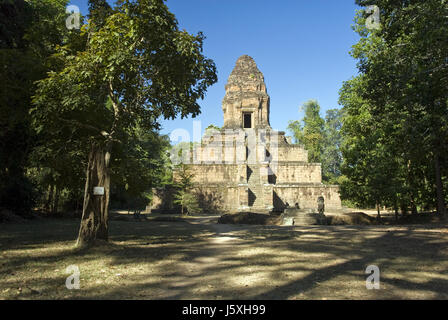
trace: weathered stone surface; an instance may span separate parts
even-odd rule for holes
[[[224,128],[243,128],[243,116],[245,112],[251,115],[252,128],[270,128],[269,122],[270,102],[270,98],[267,91],[263,75],[258,68],[253,58],[243,54],[237,61],[234,69],[228,79],[226,87],[226,93],[222,104],[224,115]]]
[[[283,225],[300,225],[304,226],[309,225],[323,225],[327,224],[326,221],[326,216],[323,214],[313,212],[309,212],[308,210],[299,209],[295,208],[289,208],[284,210],[283,219]]]

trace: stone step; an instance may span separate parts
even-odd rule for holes
[[[326,219],[325,215],[321,214],[311,213],[301,213],[303,214],[293,215],[284,215],[284,225],[300,225],[304,226],[311,225],[325,225],[326,223]]]
[[[250,207],[263,207],[263,189],[260,187],[262,186],[249,186],[249,189],[252,194],[250,197]],[[255,199],[252,198],[255,197]],[[252,202],[253,200],[253,204]]]
[[[263,202],[263,191],[264,193],[263,185],[260,180],[260,166],[254,165],[252,166],[248,166],[249,172],[250,170],[250,176],[248,173],[248,179],[247,181],[249,186],[249,190],[253,193],[252,197],[255,197],[255,199],[251,199],[253,202],[250,206],[252,210],[265,210],[265,208]]]
[[[248,166],[248,169],[252,172],[249,174],[248,172],[248,184],[253,185],[258,185],[260,182],[260,168],[257,166]]]

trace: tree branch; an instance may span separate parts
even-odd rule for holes
[[[111,134],[104,130],[102,130],[94,126],[88,124],[82,123],[76,120],[70,119],[70,120],[58,117],[57,118],[57,119],[65,123],[71,124],[80,127],[90,130],[94,131],[103,137],[110,141],[118,142],[122,143],[119,139],[113,138]]]

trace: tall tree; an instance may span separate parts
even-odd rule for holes
[[[385,105],[375,94],[371,99],[374,103],[374,114],[402,114],[404,108],[407,123],[414,128],[412,135],[408,134],[410,145],[421,144],[425,151],[432,156],[432,163],[427,163],[433,167],[437,210],[440,215],[444,216],[446,212],[444,190],[441,164],[448,154],[446,143],[448,135],[448,93],[446,89],[448,85],[448,66],[446,54],[448,47],[448,40],[446,36],[448,29],[448,3],[444,0],[413,1],[399,2],[388,0],[377,1],[381,14],[382,27],[375,36],[384,41],[376,55],[369,53],[365,55],[368,59],[363,65],[369,78],[369,88],[375,87],[383,97],[392,103]],[[390,63],[391,67],[386,68],[385,63]],[[364,4],[365,0],[358,3]]]
[[[64,27],[66,0],[14,0],[0,1],[0,80],[1,84],[0,89],[0,205],[8,207],[20,214],[27,214],[32,207],[33,203],[32,187],[26,175],[26,170],[29,160],[29,155],[37,140],[30,122],[29,111],[31,107],[31,98],[35,90],[34,82],[45,77],[50,62],[49,57],[55,52],[55,48],[77,31],[69,31]]]
[[[376,5],[380,8],[381,27],[377,29],[367,29],[366,24],[368,13],[362,11],[357,15],[355,29],[361,37],[360,41],[353,47],[352,54],[358,61],[360,75],[357,79],[362,82],[362,90],[358,90],[359,96],[366,105],[366,114],[372,117],[375,131],[380,132],[380,146],[386,147],[387,158],[376,160],[382,162],[385,170],[391,157],[399,157],[393,162],[398,162],[399,166],[393,166],[400,174],[393,174],[401,184],[400,190],[394,190],[401,200],[407,199],[416,212],[416,201],[424,201],[427,187],[433,184],[435,208],[442,217],[445,212],[444,171],[440,163],[446,163],[448,149],[446,145],[448,134],[448,94],[446,88],[448,84],[446,56],[448,41],[446,37],[448,25],[448,4],[443,0],[413,1],[395,1],[389,0],[367,1],[358,0],[359,5]],[[372,145],[371,150],[378,149]]]
[[[128,210],[144,208],[149,202],[152,195],[152,187],[162,185],[169,164],[169,160],[167,155],[170,145],[168,136],[161,135],[156,131],[148,131],[137,125],[121,144],[115,144],[113,152],[115,154],[114,159],[111,164],[111,182],[114,187],[111,193],[111,199],[122,202],[122,206],[125,204]]]
[[[300,108],[306,113],[302,121],[291,121],[288,126],[288,129],[292,132],[297,143],[303,144],[309,153],[309,161],[312,162],[320,163],[323,149],[324,139],[324,120],[320,115],[320,104],[315,100],[310,100],[307,102]]]
[[[88,1],[89,9],[89,14],[88,18],[90,19],[91,24],[95,24],[95,26],[90,27],[95,30],[95,31],[99,29],[104,26],[105,22],[106,24],[107,17],[114,13],[111,7],[106,0],[90,0]]]
[[[344,174],[341,185],[341,198],[350,200],[360,206],[365,207],[385,205],[394,205],[396,193],[400,191],[400,179],[401,169],[398,159],[393,153],[385,131],[377,122],[370,112],[369,103],[361,98],[365,88],[362,76],[346,82],[341,90],[340,97],[340,102],[343,106],[344,117],[341,132],[343,139],[341,150],[343,154],[343,162],[340,170]]]
[[[342,119],[343,111],[339,109],[330,109],[326,111],[324,131],[324,141],[321,159],[322,163],[322,167],[323,181],[330,183],[337,184],[338,180],[341,175],[342,154],[341,149],[342,138],[341,134],[342,124]]]
[[[201,210],[198,203],[196,196],[192,191],[194,175],[189,166],[185,164],[179,164],[176,169],[175,181],[175,185],[178,189],[174,197],[174,203],[181,206],[181,214],[199,213]]]
[[[202,33],[193,36],[185,31],[179,31],[175,17],[168,9],[162,0],[121,0],[106,19],[102,27],[92,31],[94,24],[90,23],[82,28],[89,36],[86,50],[73,55],[60,53],[64,60],[64,68],[58,72],[51,72],[47,78],[39,82],[33,115],[48,131],[61,126],[69,126],[78,130],[79,138],[90,143],[82,219],[77,244],[81,246],[94,244],[98,240],[108,240],[108,210],[110,190],[110,174],[109,170],[113,144],[122,140],[137,123],[149,130],[158,126],[158,117],[173,118],[178,115],[182,117],[199,114],[200,110],[197,100],[204,97],[207,88],[217,81],[216,68],[213,62],[202,55],[203,37]],[[104,187],[104,195],[98,196],[93,193],[94,187]]]

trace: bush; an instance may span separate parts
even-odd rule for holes
[[[341,215],[332,216],[327,216],[327,221],[328,225],[374,225],[378,224],[376,218],[370,216],[364,213],[360,212],[354,212],[350,213],[346,213]]]
[[[11,210],[15,214],[24,217],[30,217],[32,209],[35,204],[35,197],[34,188],[31,182],[25,176],[21,175],[21,176],[10,177],[9,179],[5,179],[7,182],[0,186],[0,205],[5,208]]]

